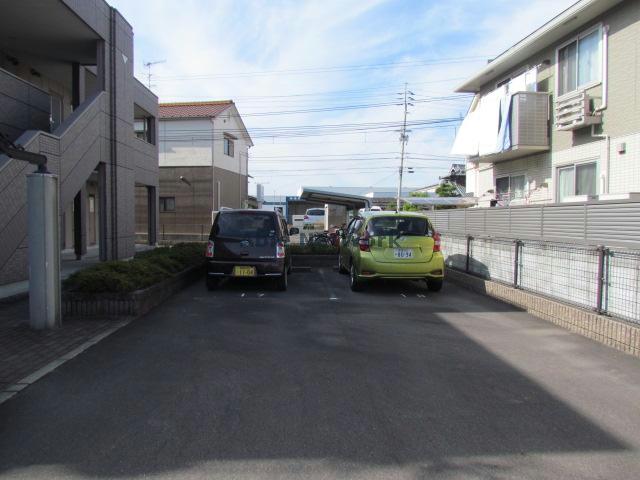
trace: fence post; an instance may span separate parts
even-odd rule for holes
[[[514,242],[515,250],[514,254],[513,277],[513,284],[514,288],[518,288],[519,283],[518,278],[519,280],[519,273],[520,253],[523,243],[521,240],[516,239]]]
[[[163,222],[162,227],[162,233],[163,241],[166,240],[165,229],[165,225]]]
[[[204,224],[199,225],[201,226],[200,238],[201,242],[204,238]]]
[[[597,247],[598,262],[597,267],[597,289],[596,296],[597,294],[596,309],[597,313],[601,314],[604,312],[603,305],[604,295],[605,273],[605,261],[608,254],[608,249],[603,245]]]
[[[466,254],[466,259],[465,272],[469,274],[470,268],[470,263],[471,243],[473,239],[472,235],[467,235]]]

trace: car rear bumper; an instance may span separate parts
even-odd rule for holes
[[[429,262],[402,263],[384,262],[377,262],[370,256],[361,255],[360,259],[359,272],[358,277],[364,279],[386,278],[409,279],[444,278],[445,266],[442,254],[435,253]]]
[[[242,261],[233,261],[211,260],[207,261],[207,277],[211,278],[220,277],[229,277],[234,276],[233,271],[235,266],[253,266],[256,270],[257,277],[278,277],[283,274],[285,263],[285,259],[280,259],[267,262],[246,260]]]

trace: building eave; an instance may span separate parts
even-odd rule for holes
[[[472,77],[454,90],[458,93],[463,93],[467,92],[476,93],[480,91],[481,87],[492,80],[500,78],[535,54],[559,41],[581,26],[586,24],[625,0],[581,0],[576,3],[512,46],[494,59]]]

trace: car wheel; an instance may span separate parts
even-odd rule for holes
[[[348,273],[348,271],[342,264],[342,260],[340,254],[338,254],[338,269],[339,273],[344,274]]]
[[[282,275],[276,279],[276,286],[278,290],[282,291],[286,291],[288,286],[288,272],[286,268],[285,268]]]
[[[351,263],[349,272],[350,276],[350,289],[355,292],[363,290],[362,289],[362,282],[358,280],[355,265]]]
[[[217,289],[220,283],[221,282],[217,279],[211,279],[207,278],[206,281],[206,286],[208,291],[212,291]]]
[[[439,292],[442,288],[443,284],[443,280],[441,279],[437,279],[427,278],[426,281],[428,290],[434,292]]]

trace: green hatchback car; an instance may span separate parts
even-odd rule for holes
[[[421,279],[426,281],[429,291],[439,291],[442,287],[445,268],[444,260],[440,247],[440,236],[433,228],[427,217],[423,214],[406,212],[386,212],[366,212],[359,215],[350,222],[346,230],[341,232],[338,262],[339,272],[350,274],[350,286],[353,291],[359,291],[367,280],[378,279]]]

